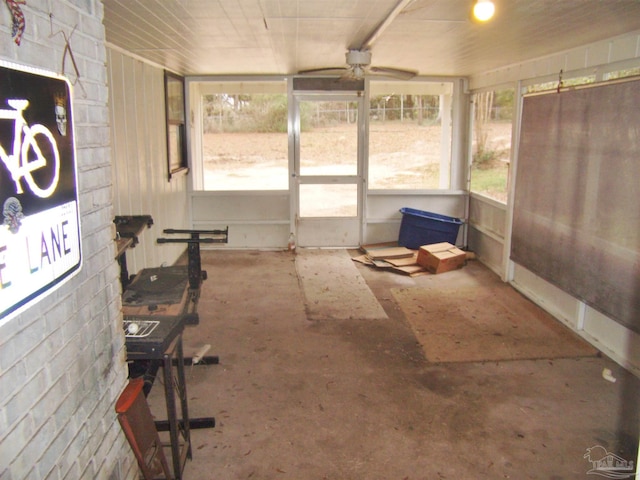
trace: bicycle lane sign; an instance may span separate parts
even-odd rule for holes
[[[73,116],[71,105],[71,87],[65,78],[49,72],[31,69],[0,61],[0,206],[2,213],[0,228],[0,325],[78,273],[82,262]]]

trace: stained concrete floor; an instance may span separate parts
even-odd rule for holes
[[[207,251],[202,253],[203,268],[208,272],[199,306],[200,324],[186,329],[184,339],[187,355],[205,343],[213,346],[207,355],[219,355],[219,364],[203,364],[186,367],[190,417],[216,417],[216,428],[192,430],[193,459],[185,464],[185,480],[230,479],[401,479],[594,479],[591,460],[605,451],[635,463],[638,439],[639,381],[605,356],[469,363],[429,363],[389,289],[420,285],[426,277],[411,278],[357,264],[357,268],[390,318],[383,320],[309,320],[293,257],[289,252]],[[154,388],[149,397],[153,412],[162,417],[162,388]],[[471,261],[464,269],[444,274],[451,280],[484,266]],[[613,383],[602,379],[603,368],[610,368],[617,381]],[[588,448],[599,447],[585,457]]]

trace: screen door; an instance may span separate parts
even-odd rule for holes
[[[361,205],[362,191],[362,128],[360,124],[363,117],[361,96],[354,94],[338,94],[295,95],[294,157],[292,168],[292,187],[296,232],[298,245],[302,247],[352,247],[360,245],[362,209]]]

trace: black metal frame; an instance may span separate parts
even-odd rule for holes
[[[194,290],[198,290],[203,282],[207,277],[206,271],[202,270],[201,266],[200,243],[227,243],[228,239],[228,226],[223,230],[198,230],[176,229],[164,229],[162,233],[169,234],[189,234],[190,238],[158,238],[157,243],[188,243],[188,259],[189,281],[190,289]],[[212,235],[215,237],[201,238],[199,235]]]

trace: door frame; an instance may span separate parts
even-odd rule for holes
[[[301,247],[357,247],[362,242],[365,193],[365,160],[366,156],[365,119],[365,111],[366,103],[361,92],[328,91],[328,92],[291,91],[289,113],[290,117],[289,128],[289,180],[290,202],[290,226]],[[355,102],[357,106],[357,142],[356,175],[300,175],[300,137],[301,133],[300,114],[300,103],[308,101],[336,101]],[[355,184],[357,188],[357,213],[355,217],[300,217],[300,186],[306,184],[328,185],[345,184]]]

